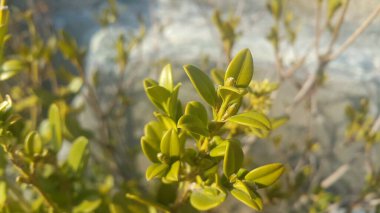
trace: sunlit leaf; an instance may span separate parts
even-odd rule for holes
[[[256,193],[255,196],[253,198],[248,194],[238,189],[232,189],[231,192],[232,195],[237,199],[242,202],[246,205],[252,208],[257,211],[261,211],[263,207],[263,204],[261,199]]]
[[[73,213],[91,213],[95,211],[101,204],[102,200],[100,199],[97,199],[93,200],[86,200],[82,201],[79,205],[75,206],[73,210]]]
[[[206,74],[196,67],[192,65],[185,65],[184,68],[185,71],[197,92],[209,105],[214,106],[215,106],[216,98],[217,98],[216,93],[213,82],[210,79]]]
[[[196,116],[189,115],[185,114],[179,119],[178,124],[178,128],[180,128],[195,134],[206,136],[210,135],[209,134],[207,127],[207,125],[205,125],[205,123]]]
[[[8,79],[16,75],[17,74],[25,68],[24,66],[25,66],[21,61],[17,60],[10,60],[3,63],[0,70],[0,81],[3,81]]]
[[[52,135],[52,145],[54,150],[57,151],[61,148],[62,142],[62,121],[58,106],[54,104],[50,106],[49,111],[49,122],[50,128]]]
[[[43,148],[42,141],[38,133],[33,131],[26,136],[26,137],[24,145],[25,153],[29,155],[29,156],[33,156],[41,153]]]
[[[89,151],[87,150],[88,140],[84,137],[78,137],[73,143],[71,147],[70,152],[67,159],[67,162],[71,169],[75,172],[77,172],[84,164],[85,159],[86,157],[86,153]]]
[[[271,124],[269,120],[264,114],[254,111],[249,111],[251,112],[247,112],[236,115],[229,118],[228,121],[236,123],[247,126],[253,128],[261,129],[266,130],[270,130],[271,128]]]
[[[166,164],[156,163],[151,165],[150,165],[146,171],[146,178],[148,181],[156,177],[162,177],[168,171],[169,167],[170,166]]]
[[[275,163],[271,164],[268,164],[257,168],[251,171],[245,176],[245,180],[253,182],[256,184],[261,187],[266,187],[271,185],[276,181],[277,181],[284,171],[284,166],[280,163]]]
[[[164,135],[161,141],[160,148],[160,149],[162,153],[171,157],[177,157],[180,155],[181,151],[181,143],[180,145],[178,134],[176,130],[174,129],[169,129]]]
[[[166,180],[173,182],[174,182],[178,181],[179,177],[180,163],[180,161],[177,161],[173,163],[170,168],[166,176]]]
[[[227,81],[232,77],[235,81],[235,85],[238,87],[247,87],[251,81],[253,75],[254,69],[253,61],[251,53],[248,49],[243,49],[233,58],[228,67],[225,74],[224,83],[226,84]]]
[[[174,86],[173,81],[172,72],[172,68],[171,64],[167,64],[163,69],[161,72],[159,80],[159,85],[165,88],[170,91],[172,91]]]
[[[240,143],[236,141],[230,140],[229,140],[226,147],[226,153],[224,157],[223,168],[224,173],[227,178],[228,178],[233,174],[237,172],[241,167],[244,159],[244,154],[241,147]]]
[[[208,210],[216,207],[223,203],[226,197],[226,194],[221,190],[217,188],[213,187],[205,187],[203,188],[198,188],[194,190],[191,194],[190,198],[190,202],[192,206],[201,211],[206,211]]]

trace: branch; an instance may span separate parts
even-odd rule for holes
[[[339,56],[362,34],[372,22],[380,13],[380,3],[374,10],[364,21],[350,36],[336,52],[330,55],[330,56],[326,59],[330,61],[335,59]]]

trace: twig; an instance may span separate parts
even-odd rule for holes
[[[380,13],[380,3],[373,11],[364,21],[346,40],[340,48],[334,53],[330,55],[328,55],[330,56],[326,59],[330,61],[333,60],[339,56],[356,40],[367,28],[372,22]]]

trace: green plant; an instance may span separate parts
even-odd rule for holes
[[[226,70],[222,84],[218,85],[216,90],[212,81],[203,71],[192,65],[185,65],[184,69],[195,89],[199,95],[207,105],[194,101],[188,102],[183,111],[181,102],[178,97],[180,84],[174,85],[171,65],[166,65],[162,71],[158,82],[148,78],[144,82],[145,93],[158,111],[154,112],[156,120],[149,122],[145,127],[145,133],[141,140],[142,149],[146,157],[153,163],[146,171],[146,179],[159,178],[163,183],[174,184],[177,188],[177,196],[165,204],[144,200],[128,193],[127,197],[169,212],[181,212],[181,208],[190,202],[192,206],[199,210],[207,210],[217,207],[225,200],[228,193],[248,206],[256,210],[261,210],[263,206],[262,197],[257,193],[260,189],[270,186],[280,177],[284,170],[283,164],[277,163],[269,164],[250,170],[243,168],[244,156],[241,144],[237,138],[231,138],[228,129],[224,128],[225,124],[234,123],[254,129],[253,133],[260,135],[271,130],[271,121],[263,114],[254,110],[239,112],[243,97],[247,94],[253,73],[253,61],[249,49],[244,49],[235,56]],[[219,167],[222,163],[222,173]],[[158,196],[168,196],[166,193]]]

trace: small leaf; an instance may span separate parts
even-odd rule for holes
[[[225,72],[221,70],[216,69],[212,69],[211,72],[211,76],[214,82],[219,85],[223,85],[224,83],[224,78]]]
[[[216,98],[217,98],[216,93],[213,82],[210,79],[206,74],[196,67],[192,65],[185,65],[184,68],[185,71],[197,92],[209,105],[214,106],[215,106]]]
[[[144,135],[141,139],[141,144],[142,150],[144,154],[150,161],[158,163],[159,161],[157,157],[157,155],[160,151],[160,140],[155,140],[145,136]]]
[[[52,145],[54,150],[57,151],[61,148],[62,142],[62,121],[59,109],[56,104],[52,104],[49,109],[49,123],[52,135]]]
[[[179,89],[181,85],[182,84],[177,84],[174,88],[171,94],[166,107],[166,111],[168,115],[175,120],[177,119],[178,113],[179,107],[178,109],[178,104],[180,104],[180,102],[178,100]]]
[[[224,173],[227,178],[228,178],[233,174],[237,172],[241,167],[244,159],[244,154],[241,147],[240,143],[236,141],[230,140],[229,140],[226,147],[226,153],[224,157],[223,168]]]
[[[0,181],[0,209],[3,209],[4,205],[5,206],[7,198],[7,186],[5,181]]]
[[[201,211],[206,211],[208,210],[216,207],[223,203],[226,197],[226,194],[221,190],[217,188],[211,187],[204,187],[206,188],[201,188],[195,189],[192,193],[190,197],[190,202],[192,206]]]
[[[262,187],[266,187],[271,185],[276,181],[277,181],[284,171],[284,167],[282,164],[278,163],[272,163],[274,164],[270,164],[263,166],[262,166],[251,171],[245,176],[245,180],[253,182],[259,186]]]
[[[37,154],[37,155],[41,153],[43,148],[42,141],[38,133],[34,131],[31,131],[26,137],[24,145],[25,153],[30,156],[33,156]]]
[[[165,164],[156,163],[151,165],[150,165],[146,171],[146,178],[148,181],[156,177],[160,178],[161,177],[166,173],[169,167],[169,165]]]
[[[176,123],[169,117],[160,113],[156,113],[155,111],[154,115],[160,122],[166,130],[171,129],[176,129],[177,127]]]
[[[180,161],[175,161],[177,162],[174,162],[171,166],[169,171],[166,176],[166,180],[171,181],[169,182],[174,182],[178,181],[179,175],[180,165]]]
[[[271,123],[272,129],[276,129],[283,125],[289,120],[289,116],[281,116],[283,117],[279,117],[272,119],[271,118]]]
[[[197,117],[206,125],[208,124],[208,117],[207,112],[204,106],[200,103],[196,101],[190,101],[186,106],[185,110],[185,114]]]
[[[88,140],[84,137],[78,137],[73,143],[68,156],[67,161],[68,164],[73,171],[76,172],[81,168],[83,167],[86,156],[87,151]]]
[[[170,91],[172,91],[174,86],[173,83],[172,71],[172,67],[171,64],[167,64],[163,69],[161,72],[161,74],[159,80],[159,85],[165,88]]]
[[[73,213],[91,213],[95,211],[101,204],[102,200],[100,199],[97,199],[93,200],[86,200],[82,201],[79,205],[75,206],[73,210]]]
[[[250,195],[238,189],[232,189],[231,192],[232,195],[237,199],[242,202],[246,205],[252,208],[257,211],[261,211],[263,207],[263,204],[261,198],[257,195],[255,193],[255,195],[252,199]]]
[[[234,78],[236,87],[247,87],[251,81],[253,74],[253,61],[251,53],[248,49],[243,49],[233,58],[228,67],[225,75],[224,82],[226,83],[229,78]]]
[[[179,156],[181,152],[181,146],[179,140],[177,131],[174,129],[169,129],[164,135],[161,141],[160,148],[160,149],[162,153],[171,157],[179,157]]]
[[[202,120],[195,116],[185,114],[179,119],[178,124],[178,128],[184,129],[185,130],[191,133],[198,134],[196,135],[208,136],[209,134],[207,127]]]
[[[223,101],[230,102],[235,102],[239,100],[243,97],[243,92],[236,88],[229,86],[220,86],[218,90],[219,93]]]
[[[0,74],[0,81],[3,81],[9,79],[17,74],[24,69],[24,65],[21,61],[17,60],[11,60],[4,62],[1,67]]]
[[[210,151],[210,156],[215,157],[220,157],[225,155],[228,142],[226,141],[225,141],[221,143],[214,148]]]
[[[253,128],[261,129],[266,130],[270,130],[271,128],[271,124],[269,120],[264,114],[254,111],[249,111],[251,112],[247,112],[233,116],[228,119],[228,121],[236,123],[247,126]]]
[[[166,108],[167,110],[166,104],[167,104],[170,97],[171,97],[171,93],[165,88],[161,86],[155,85],[157,86],[153,86],[147,87],[145,89],[146,93],[151,102],[159,109],[160,109],[165,112],[167,112]]]

